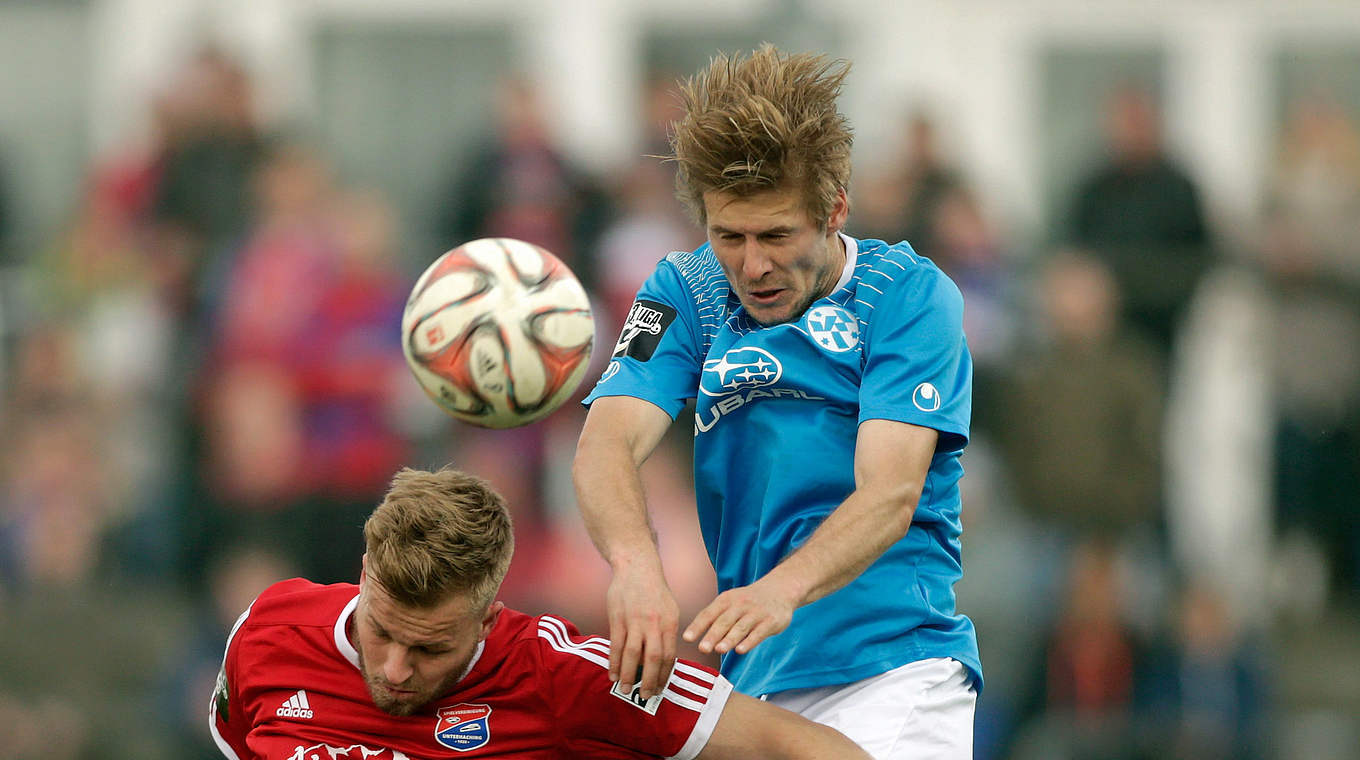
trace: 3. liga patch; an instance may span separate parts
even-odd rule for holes
[[[674,309],[664,304],[652,301],[639,299],[633,303],[628,315],[612,356],[616,358],[626,356],[642,361],[647,361],[652,357],[664,333],[675,317],[677,313]]]
[[[458,751],[469,751],[485,746],[490,740],[489,717],[492,711],[488,705],[461,703],[453,706],[440,708],[437,712],[437,721],[434,731],[435,739],[443,746]]]

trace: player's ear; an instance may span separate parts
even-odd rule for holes
[[[491,604],[484,615],[479,635],[479,641],[483,640],[489,635],[505,606],[503,602],[498,600]]]
[[[364,584],[366,573],[367,555],[366,552],[361,556],[361,571],[359,579],[359,583],[361,590]]]
[[[839,188],[836,201],[833,206],[828,222],[828,233],[836,233],[843,229],[847,221],[849,208],[848,197],[844,188]]]

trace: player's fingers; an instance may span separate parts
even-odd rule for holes
[[[721,595],[699,612],[683,633],[685,641],[694,643],[710,627],[713,622],[726,608],[726,598]]]
[[[662,684],[663,657],[659,631],[655,638],[648,642],[644,649],[642,661],[641,694],[644,699],[648,699],[661,691]]]
[[[618,681],[620,676],[620,667],[626,642],[626,628],[620,615],[611,615],[609,637],[610,641],[609,668],[610,681]]]
[[[729,608],[723,611],[711,624],[697,647],[706,654],[714,651],[717,644],[724,639],[733,626],[741,618],[735,610]]]
[[[753,627],[741,641],[735,644],[734,651],[738,654],[745,654],[768,637],[776,634],[782,630],[783,626],[779,626],[776,622],[770,619],[766,619]]]
[[[659,678],[660,684],[659,688],[664,687],[664,683],[669,679],[671,671],[678,655],[677,650],[677,640],[676,629],[678,625],[678,620],[670,624],[669,631],[663,633],[661,641],[661,672]]]
[[[619,673],[617,679],[622,691],[627,694],[636,682],[641,661],[643,643],[643,635],[636,630],[630,630],[626,635],[624,648],[620,658]]]
[[[729,629],[715,645],[714,649],[720,654],[725,654],[739,644],[757,626],[757,621],[754,616],[747,614],[735,620]]]

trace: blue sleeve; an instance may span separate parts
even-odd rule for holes
[[[967,443],[971,412],[972,366],[962,326],[963,298],[954,283],[934,266],[927,264],[890,284],[878,302],[866,329],[865,365],[860,392],[860,422],[870,419],[886,419],[932,428],[941,433],[940,451],[958,451]]]
[[[629,396],[649,401],[664,410],[674,419],[697,392],[700,369],[700,333],[694,297],[673,264],[663,260],[639,291],[627,317],[609,363],[595,387],[582,403],[588,406],[596,399],[607,396]]]

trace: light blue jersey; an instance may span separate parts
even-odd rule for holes
[[[847,586],[796,611],[787,630],[759,644],[747,655],[727,654],[721,671],[743,692],[753,695],[854,682],[924,658],[952,657],[966,665],[980,690],[980,667],[973,623],[956,612],[953,586],[960,577],[960,454],[967,441],[971,407],[971,362],[961,326],[962,299],[955,285],[928,260],[916,255],[907,244],[845,238],[847,267],[835,290],[794,321],[765,328],[746,316],[709,246],[667,256],[639,292],[612,359],[586,404],[599,397],[623,395],[645,399],[675,417],[695,398],[695,484],[701,529],[722,590],[752,584],[799,546],[854,489],[853,461],[858,425],[866,419],[886,419],[934,428],[941,436],[908,534]]]

